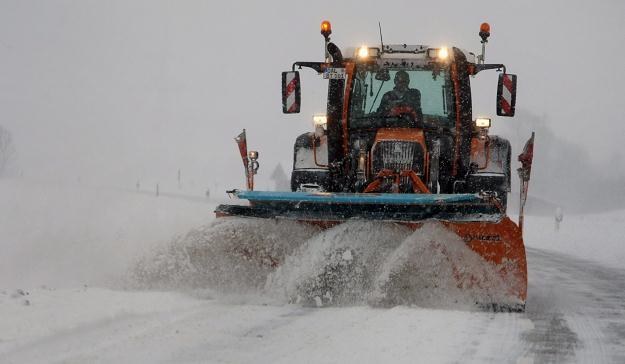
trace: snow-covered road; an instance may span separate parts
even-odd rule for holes
[[[523,314],[470,312],[401,307],[382,309],[366,307],[305,308],[298,305],[275,304],[267,297],[224,297],[201,291],[191,293],[118,291],[85,287],[75,290],[42,288],[23,293],[1,292],[0,300],[0,362],[13,363],[60,362],[147,362],[276,363],[309,362],[322,363],[345,362],[438,362],[513,363],[574,362],[625,363],[625,272],[554,253],[530,248],[528,254],[530,281],[527,312]]]
[[[148,251],[193,228],[210,222],[210,206],[140,194],[119,196],[117,191],[70,188],[5,182],[0,193],[0,220],[0,363],[184,362],[233,363],[351,362],[490,363],[625,363],[625,270],[619,266],[624,259],[625,211],[618,211],[597,215],[566,216],[560,231],[555,232],[552,218],[528,217],[526,226],[529,284],[526,313],[489,313],[415,307],[375,308],[364,305],[346,307],[308,308],[266,295],[225,295],[206,290],[123,290],[115,279],[131,264],[133,254]]]
[[[625,271],[606,267],[560,254],[534,249],[528,249],[529,288],[527,309],[525,316],[532,321],[534,328],[522,333],[519,341],[524,347],[524,355],[535,358],[536,362],[625,363]]]

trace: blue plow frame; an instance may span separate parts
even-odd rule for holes
[[[374,204],[397,205],[430,205],[450,203],[478,203],[483,201],[477,194],[409,194],[405,193],[401,194],[385,193],[378,194],[372,193],[340,193],[318,192],[285,192],[263,191],[234,191],[234,195],[240,199],[248,200],[252,202],[261,201],[308,202],[324,204]]]
[[[379,221],[416,222],[431,219],[450,221],[484,221],[495,222],[500,220],[505,214],[491,201],[476,194],[398,194],[303,192],[241,191],[235,191],[231,193],[239,199],[250,201],[248,205],[219,205],[215,211],[218,216],[238,216],[264,218],[280,218],[307,221],[329,221],[338,222],[353,219],[362,219]]]

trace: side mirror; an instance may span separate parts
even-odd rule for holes
[[[517,76],[512,74],[507,74],[503,73],[499,75],[497,94],[497,109],[496,111],[497,115],[502,116],[513,117],[515,113],[516,94],[517,82]]]
[[[300,77],[298,71],[290,71],[288,72],[282,72],[282,100],[283,112],[288,114],[293,113],[299,113],[300,111],[301,100]]]

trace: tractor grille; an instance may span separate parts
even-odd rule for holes
[[[424,152],[422,147],[419,143],[408,141],[381,141],[376,144],[373,151],[373,171],[375,175],[383,169],[389,169],[398,172],[405,170],[415,170],[419,175],[423,175],[423,168]]]

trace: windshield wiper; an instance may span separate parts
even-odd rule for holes
[[[370,114],[372,110],[375,103],[376,102],[383,85],[385,81],[382,81],[379,87],[377,92],[370,109],[369,111],[369,115]]]

